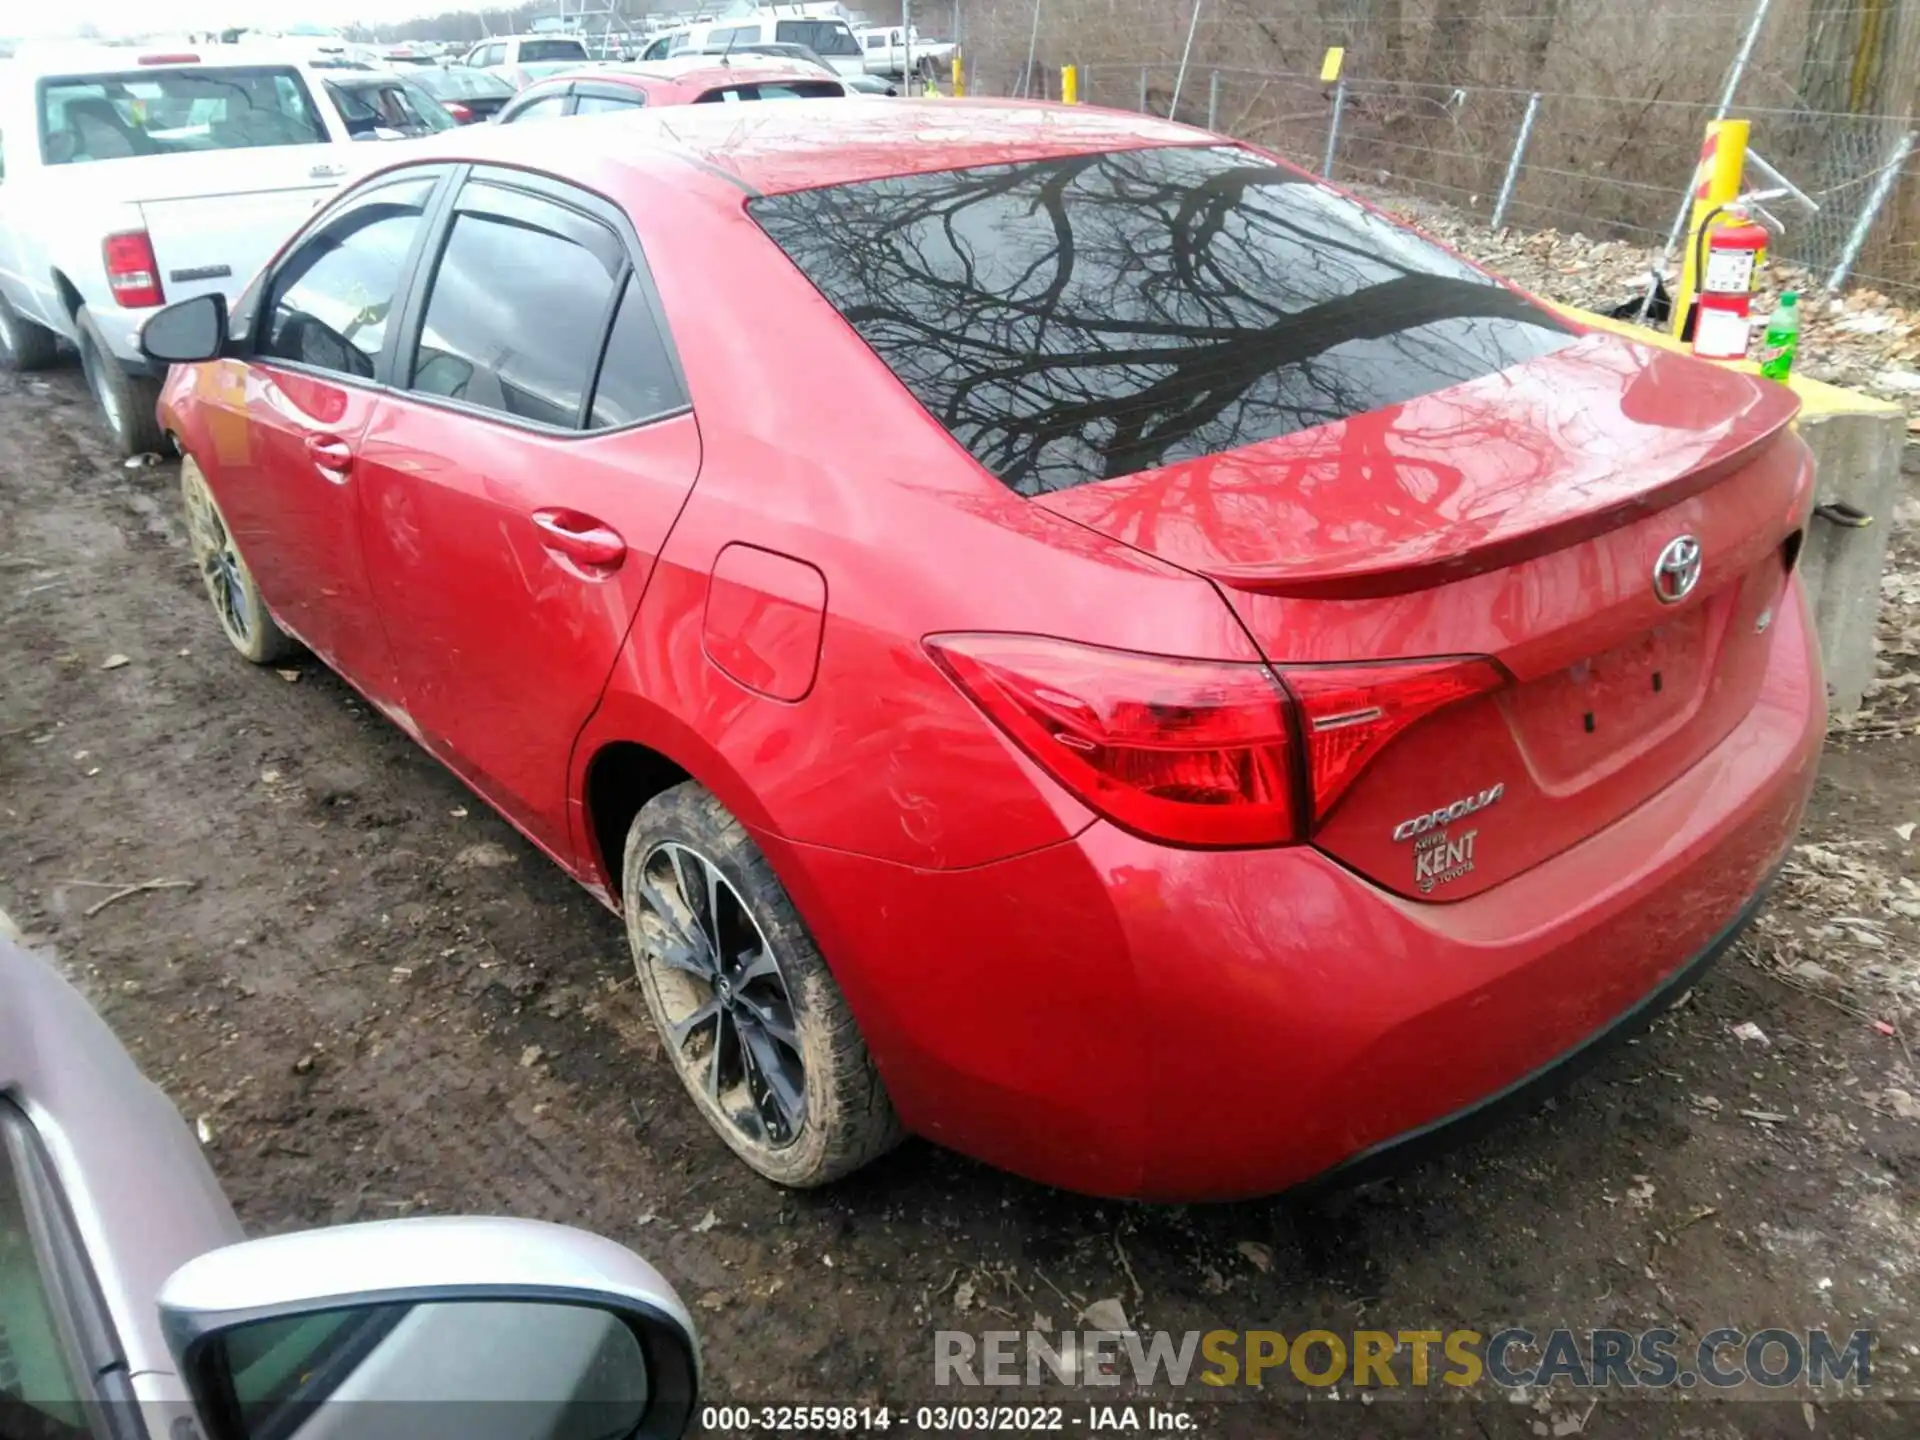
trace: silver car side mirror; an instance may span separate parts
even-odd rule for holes
[[[579,1230],[527,1220],[453,1217],[378,1222],[297,1233],[224,1247],[190,1261],[167,1279],[159,1298],[162,1329],[210,1440],[438,1440],[673,1440],[688,1426],[697,1399],[699,1364],[694,1326],[678,1296],[651,1265],[613,1241]]]

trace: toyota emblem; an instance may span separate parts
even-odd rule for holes
[[[1687,534],[1672,539],[1663,549],[1654,565],[1652,580],[1655,596],[1663,604],[1677,604],[1691,594],[1698,582],[1702,569],[1702,549],[1697,537]]]

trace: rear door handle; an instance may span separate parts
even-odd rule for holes
[[[569,509],[551,508],[532,512],[532,521],[539,530],[547,548],[581,565],[601,570],[613,570],[621,565],[627,552],[625,542],[619,534],[597,519]]]
[[[351,469],[353,458],[352,449],[346,441],[332,435],[308,435],[304,441],[307,454],[320,469],[338,475],[343,475]]]

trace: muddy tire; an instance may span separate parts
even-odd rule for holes
[[[277,625],[268,610],[197,463],[190,455],[181,460],[181,489],[194,565],[204,584],[226,637],[241,656],[258,665],[280,664],[301,654],[301,647]]]
[[[130,373],[112,354],[88,310],[84,306],[77,312],[78,344],[83,372],[122,459],[164,451],[165,439],[156,412],[162,382],[151,377]]]
[[[704,1118],[749,1166],[773,1182],[797,1188],[823,1185],[851,1173],[896,1145],[901,1134],[892,1106],[838,986],[770,865],[744,829],[705,788],[689,780],[644,805],[627,833],[623,870],[626,924],[640,983],[663,1048]]]
[[[0,294],[0,372],[29,372],[43,370],[55,363],[58,349],[57,338],[52,331],[19,316],[4,296]]]

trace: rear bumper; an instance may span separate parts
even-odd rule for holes
[[[1509,1117],[1518,1117],[1605,1059],[1612,1051],[1641,1033],[1679,1000],[1740,936],[1764,906],[1774,879],[1770,875],[1759,891],[1701,951],[1623,1013],[1565,1053],[1503,1088],[1453,1113],[1370,1147],[1297,1186],[1294,1193],[1333,1188],[1381,1177],[1492,1130]]]
[[[1222,853],[1169,850],[1097,823],[1068,843],[968,871],[928,872],[762,838],[840,979],[905,1123],[919,1133],[1008,1169],[1073,1189],[1162,1200],[1272,1194],[1348,1164],[1361,1168],[1498,1098],[1528,1099],[1607,1032],[1655,1014],[1660,998],[1732,938],[1790,843],[1816,770],[1826,717],[1823,685],[1797,580],[1755,706],[1719,746],[1656,796],[1575,847],[1478,896],[1438,906],[1389,894],[1312,848]],[[1482,827],[1481,845],[1499,844],[1497,814]]]

